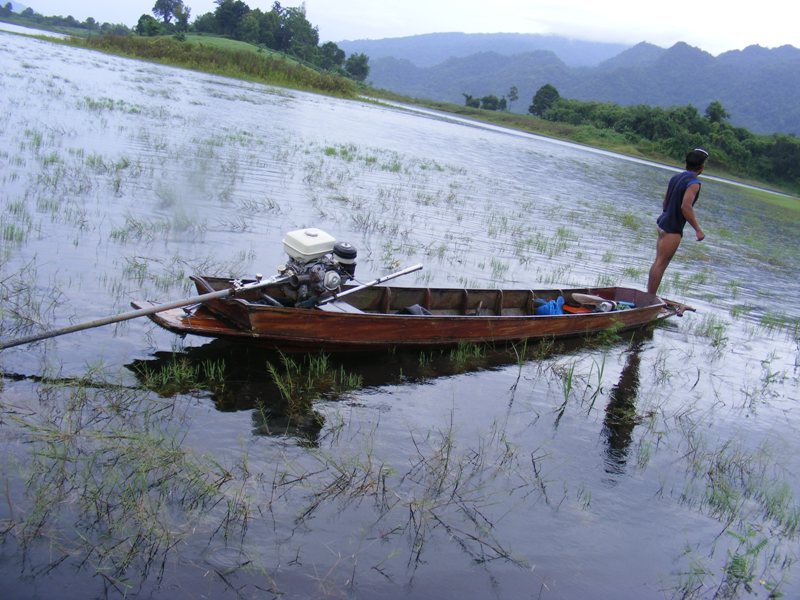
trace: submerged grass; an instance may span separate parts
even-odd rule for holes
[[[457,346],[450,350],[449,355],[449,359],[455,370],[462,371],[479,365],[485,360],[485,349],[483,344],[460,342]]]
[[[189,451],[185,439],[189,416],[183,403],[115,385],[83,385],[75,382],[39,387],[39,410],[28,410],[5,403],[0,404],[0,420],[13,426],[20,444],[30,451],[31,460],[17,465],[25,484],[24,490],[7,486],[6,499],[11,512],[0,531],[0,540],[19,547],[25,557],[23,571],[44,574],[65,564],[98,578],[112,595],[135,594],[152,582],[158,587],[185,541],[200,534],[208,536],[208,547],[216,541],[244,553],[247,531],[254,527],[285,528],[270,521],[299,505],[295,527],[308,527],[316,515],[330,511],[363,510],[362,504],[369,501],[375,521],[365,539],[379,538],[383,547],[407,544],[407,556],[398,568],[416,570],[444,539],[455,543],[475,565],[503,561],[525,568],[525,561],[511,552],[493,530],[508,512],[492,508],[509,500],[507,493],[495,491],[492,481],[514,481],[514,495],[523,498],[539,489],[534,477],[525,475],[524,459],[499,426],[492,427],[488,435],[466,448],[458,445],[452,421],[448,429],[410,433],[415,450],[411,461],[399,472],[397,456],[378,457],[374,434],[352,433],[358,441],[356,454],[308,449],[308,461],[277,459],[273,473],[256,471],[243,455],[233,467]],[[323,355],[308,362],[304,382],[295,387],[309,388],[332,376],[328,360]],[[388,577],[396,569],[397,549],[382,558],[380,552],[359,557]],[[296,376],[297,362],[284,357],[283,370]],[[291,546],[291,537],[274,544]],[[333,585],[325,576],[319,584]],[[258,571],[267,565],[253,564]]]
[[[174,403],[155,400],[139,391],[115,386],[40,386],[39,409],[29,412],[3,403],[3,419],[16,427],[22,443],[32,450],[20,468],[25,482],[25,503],[21,498],[7,497],[14,509],[1,538],[14,541],[26,555],[37,556],[43,545],[50,547],[48,570],[78,555],[78,568],[102,578],[109,588],[122,595],[138,588],[150,578],[161,579],[167,562],[182,541],[193,534],[193,525],[205,520],[208,511],[224,499],[223,487],[232,475],[213,461],[200,459],[184,448],[182,433],[176,426],[182,418]],[[63,529],[77,531],[75,536],[61,535]]]
[[[724,348],[728,341],[727,331],[728,327],[727,323],[720,318],[713,314],[708,314],[703,316],[702,320],[694,325],[696,335],[703,337],[708,338],[715,349],[720,349]]]
[[[35,262],[30,262],[14,273],[4,273],[3,269],[4,263],[0,256],[0,314],[0,332],[9,337],[20,334],[29,333],[35,329],[45,329],[49,323],[53,320],[54,314],[62,299],[62,292],[59,287],[53,286],[43,289],[31,284],[37,278],[37,268]]]
[[[287,415],[292,422],[302,423],[314,414],[312,407],[314,401],[325,395],[338,395],[358,388],[363,384],[360,376],[345,372],[344,367],[332,368],[327,354],[307,355],[299,361],[281,352],[279,366],[269,361],[267,368],[272,379],[277,387],[281,397],[288,407]]]
[[[224,386],[225,380],[225,364],[221,361],[204,361],[198,364],[191,364],[186,357],[174,356],[172,360],[168,361],[157,370],[149,368],[146,364],[136,369],[143,386],[165,397],[188,393],[198,390],[211,388],[218,389]]]
[[[525,569],[528,565],[498,538],[495,530],[507,512],[496,509],[508,502],[508,494],[496,495],[491,483],[499,481],[516,481],[512,496],[525,497],[538,492],[538,484],[524,464],[525,457],[506,438],[502,427],[495,423],[485,437],[466,447],[460,447],[457,440],[452,418],[447,428],[410,433],[413,450],[410,461],[402,470],[398,470],[396,461],[382,460],[375,454],[373,432],[368,435],[355,434],[363,440],[354,456],[319,452],[316,459],[327,473],[300,514],[299,522],[304,524],[324,510],[325,505],[334,502],[337,512],[355,507],[370,499],[382,545],[391,545],[393,540],[405,538],[409,549],[404,562],[412,574],[429,560],[438,547],[442,535],[457,545],[473,564],[484,565],[500,561]],[[373,568],[386,577],[391,577],[394,551],[382,560],[377,552],[369,561],[378,561]]]
[[[346,569],[349,578],[366,577],[365,568],[393,580],[403,564],[413,575],[449,542],[461,550],[472,564],[487,566],[498,561],[527,569],[526,559],[514,552],[504,538],[502,521],[515,511],[531,509],[539,500],[556,512],[566,501],[590,516],[604,500],[583,482],[554,478],[548,467],[548,452],[517,446],[505,423],[494,423],[466,441],[451,418],[444,428],[430,427],[409,431],[410,454],[384,454],[375,422],[365,431],[344,415],[336,419],[337,403],[320,408],[330,421],[319,441],[300,452],[289,446],[289,458],[272,455],[274,474],[248,464],[246,454],[232,467],[192,453],[184,442],[186,416],[180,396],[171,401],[133,390],[71,386],[42,386],[40,403],[44,410],[24,412],[3,403],[1,419],[12,421],[37,456],[24,473],[28,503],[14,497],[15,514],[3,536],[32,554],[45,543],[55,548],[48,567],[77,560],[120,593],[132,593],[145,581],[160,579],[167,564],[193,529],[236,549],[253,544],[247,532],[279,527],[274,521],[295,514],[294,535],[276,543],[279,555],[292,548],[291,538],[314,529],[314,519],[357,518],[367,526],[353,534],[364,546],[324,567],[318,584],[327,591],[344,589],[335,572]],[[713,445],[698,433],[703,428],[683,415],[672,421],[663,405],[646,410],[661,416],[636,443],[636,466],[643,472],[661,449],[677,437],[688,445],[678,453],[688,466],[685,481],[679,475],[671,488],[681,504],[722,523],[725,543],[714,541],[709,555],[695,547],[685,557],[672,591],[677,598],[738,598],[749,589],[764,589],[778,597],[794,559],[800,512],[789,478],[776,465],[774,450],[764,445],[753,450],[731,440]],[[563,401],[556,424],[568,405],[579,403],[590,415],[605,395],[620,398],[632,364],[636,381],[639,346],[632,346],[615,392],[607,387],[609,351],[602,344],[589,358],[548,356],[526,343],[511,348],[517,364],[509,370],[509,378],[532,382],[550,376]],[[267,367],[286,402],[295,404],[298,420],[316,399],[361,383],[325,356],[283,357]],[[212,362],[193,368],[180,359],[153,380],[156,386],[206,377],[224,384],[223,366]],[[610,411],[617,428],[625,431],[642,422],[634,388],[633,395]],[[665,435],[676,423],[684,425],[683,434]],[[418,357],[422,366],[433,364],[433,353]],[[469,347],[456,351],[469,357],[483,354]],[[76,540],[65,534],[65,528],[80,532]],[[538,373],[534,379],[522,378],[523,370]]]
[[[785,474],[775,467],[772,449],[765,445],[750,450],[734,440],[727,440],[715,448],[694,429],[690,429],[685,437],[689,450],[687,456],[688,478],[680,494],[681,502],[692,504],[723,524],[730,543],[725,545],[726,558],[721,576],[707,569],[693,570],[691,580],[678,585],[684,598],[740,598],[742,589],[748,594],[755,593],[755,587],[763,588],[769,598],[782,597],[781,588],[785,583],[789,570],[797,558],[795,549],[800,525],[800,505],[793,496]]]

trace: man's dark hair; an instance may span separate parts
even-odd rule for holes
[[[688,153],[686,156],[686,168],[689,170],[697,170],[704,165],[705,162],[709,155],[707,151],[701,148],[696,148]]]

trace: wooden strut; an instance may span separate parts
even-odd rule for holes
[[[685,304],[680,303],[675,301],[664,299],[662,298],[666,305],[669,310],[673,311],[676,316],[681,317],[683,316],[683,313],[687,311],[696,312],[695,308]]]
[[[251,284],[236,286],[184,299],[127,312],[61,328],[0,343],[0,350],[55,337],[75,332],[120,322],[176,308],[202,303],[209,300],[223,298],[236,295],[243,292],[266,287],[283,283],[289,280],[288,276],[255,282]]]
[[[423,264],[417,264],[396,272],[383,276],[371,281],[335,294],[316,303],[314,306],[318,306],[330,303],[338,300],[351,294],[356,293],[364,289],[370,288],[390,280],[419,270],[423,268]]]

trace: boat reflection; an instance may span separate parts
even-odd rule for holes
[[[513,346],[466,345],[453,348],[426,351],[410,350],[347,354],[284,354],[256,345],[217,339],[203,345],[170,352],[156,351],[151,358],[137,360],[125,366],[137,376],[141,385],[163,396],[194,393],[200,391],[207,393],[219,411],[253,410],[253,434],[258,435],[293,435],[314,442],[325,420],[313,407],[315,400],[343,398],[348,390],[412,382],[422,382],[438,377],[505,366],[518,360]],[[526,348],[528,358],[544,358],[575,348],[579,342],[532,345]]]
[[[350,390],[389,385],[424,382],[433,378],[502,367],[519,362],[518,347],[469,345],[428,351],[411,350],[348,354],[284,354],[256,345],[224,340],[213,340],[205,344],[176,351],[160,351],[126,365],[136,376],[142,386],[164,396],[203,392],[209,395],[217,410],[225,412],[251,410],[254,435],[287,435],[299,437],[313,444],[324,424],[324,417],[314,409],[314,403],[321,399],[334,400],[345,398]],[[612,389],[604,426],[608,447],[608,462],[612,471],[624,468],[635,419],[634,403],[638,386],[639,352],[643,338],[637,337],[630,350],[618,384]],[[525,360],[544,359],[585,347],[586,340],[572,340],[563,342],[526,346]]]

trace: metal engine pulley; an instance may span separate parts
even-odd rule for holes
[[[289,285],[295,288],[297,295],[297,300],[304,300],[312,296],[319,296],[326,292],[335,292],[341,285],[342,280],[341,276],[337,271],[334,265],[324,262],[320,260],[313,263],[305,265],[294,275],[290,279]]]

